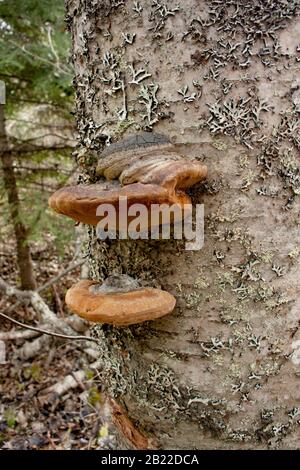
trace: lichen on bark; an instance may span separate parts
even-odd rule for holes
[[[191,189],[192,201],[205,203],[205,246],[198,252],[184,251],[184,243],[176,241],[120,241],[100,242],[90,227],[87,251],[93,278],[100,280],[115,272],[126,273],[150,285],[161,286],[177,297],[177,307],[173,314],[157,321],[126,328],[98,326],[93,329],[99,340],[99,353],[102,360],[100,376],[107,391],[123,405],[135,425],[155,441],[157,446],[165,449],[210,448],[297,448],[299,432],[299,330],[299,226],[299,78],[299,1],[203,1],[189,0],[178,5],[171,1],[133,1],[67,0],[68,22],[72,34],[77,100],[76,114],[80,138],[76,158],[82,170],[81,182],[97,181],[96,166],[104,147],[138,131],[153,131],[167,135],[183,154],[203,161],[209,168],[208,181]]]

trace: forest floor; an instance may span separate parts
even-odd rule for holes
[[[33,339],[19,339],[0,341],[0,448],[17,450],[44,449],[50,450],[69,449],[97,449],[102,448],[101,442],[106,434],[106,427],[101,416],[103,405],[101,390],[96,371],[90,367],[97,357],[96,349],[85,352],[89,349],[79,341],[70,341],[59,339],[47,337],[49,342],[32,357],[25,359],[19,355],[26,342],[29,347]],[[69,265],[73,253],[65,254],[62,260],[50,241],[35,246],[33,253],[39,287],[56,276]],[[63,319],[69,315],[64,303],[65,291],[80,278],[80,267],[66,275],[42,294],[43,299],[54,313]],[[1,277],[11,285],[17,286],[17,270],[14,246],[12,242],[0,246],[0,267]],[[38,322],[34,310],[30,307],[20,305],[9,315],[18,320],[35,326]],[[0,334],[10,331],[21,331],[23,330],[0,318]],[[10,297],[0,298],[0,309],[4,314],[14,301]],[[69,381],[73,386],[60,393],[53,392],[52,387]],[[78,334],[88,334],[88,324],[82,328]],[[80,379],[74,372],[81,371]]]

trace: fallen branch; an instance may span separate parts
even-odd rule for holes
[[[78,370],[68,375],[62,380],[51,386],[44,391],[47,393],[51,392],[56,394],[57,396],[61,396],[65,394],[69,390],[81,386],[82,381],[86,378],[86,372],[83,370]],[[100,361],[96,361],[88,366],[90,369],[96,369],[100,367]]]
[[[73,329],[62,320],[55,315],[41,297],[36,291],[22,291],[16,288],[11,286],[4,281],[0,277],[0,290],[2,290],[9,296],[16,296],[19,300],[19,302],[15,303],[8,309],[7,313],[10,313],[18,304],[26,302],[30,302],[35,311],[39,314],[41,319],[41,323],[51,326],[54,326],[65,335],[72,335]]]
[[[25,340],[33,338],[39,335],[40,333],[28,330],[23,331],[13,330],[9,330],[11,331],[4,332],[0,332],[0,340],[8,341],[13,340],[18,340],[20,339]]]
[[[5,342],[0,340],[0,365],[2,364],[6,364],[6,347]]]
[[[42,320],[42,323],[46,323],[47,325],[54,326],[64,334],[72,335],[73,331],[71,327],[67,325],[65,321],[57,317],[50,309],[37,292],[32,292],[31,299],[31,304],[35,311],[39,313]]]
[[[28,330],[24,332],[13,332],[11,339],[17,339],[17,337],[25,339],[43,334],[47,336],[39,337],[30,342],[26,342],[23,346],[16,351],[16,355],[23,359],[28,359],[34,357],[41,349],[45,349],[50,342],[50,337],[56,337],[68,340],[80,340],[98,343],[96,339],[86,336],[78,335],[74,335],[74,329],[72,323],[78,324],[77,319],[68,318],[67,321],[58,318],[50,309],[38,293],[41,292],[57,282],[64,276],[71,271],[83,265],[85,261],[74,262],[79,251],[78,247],[70,264],[65,270],[42,286],[36,291],[22,291],[10,285],[0,278],[0,290],[4,291],[7,296],[15,296],[19,300],[10,306],[5,314],[0,313],[0,316]],[[7,314],[15,310],[18,305],[30,303],[34,309],[40,316],[41,323],[40,327],[36,327],[19,322],[8,315]],[[58,333],[48,330],[49,325],[52,331],[53,326],[57,328],[61,333]],[[4,336],[9,337],[9,334],[3,333]]]
[[[37,356],[40,352],[41,351],[49,350],[50,348],[49,347],[51,343],[52,339],[51,337],[47,335],[42,335],[44,336],[40,336],[34,340],[29,342],[29,341],[25,342],[22,347],[19,348],[15,351],[14,356],[19,358],[23,360],[28,360]]]
[[[88,356],[95,360],[99,357],[99,353],[97,348],[91,347],[87,347],[89,348],[84,349],[84,353]]]
[[[23,360],[27,360],[37,356],[40,351],[44,351],[48,349],[51,343],[52,339],[50,336],[44,335],[45,336],[40,336],[34,340],[30,342],[26,342],[23,346],[17,349],[15,353],[15,356]],[[90,347],[83,349],[80,347],[78,348],[89,356],[94,360],[98,359],[98,355],[96,351],[97,350],[92,347],[92,343],[89,343]]]
[[[6,295],[11,296],[15,296],[18,298],[29,299],[31,294],[31,291],[22,291],[12,286],[11,286],[2,279],[0,277],[0,289],[5,292]]]
[[[21,327],[30,330],[43,334],[64,339],[73,340],[83,340],[95,342],[97,343],[97,339],[88,336],[74,335],[67,335],[53,332],[36,327],[26,324],[20,322],[16,320],[1,312],[0,311],[0,316]]]

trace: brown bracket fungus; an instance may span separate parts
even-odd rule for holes
[[[97,174],[106,180],[94,184],[65,187],[55,192],[49,199],[49,204],[52,209],[79,222],[96,225],[102,220],[104,215],[97,215],[97,208],[108,204],[114,208],[117,216],[123,213],[121,203],[124,197],[127,210],[135,204],[141,204],[148,209],[144,227],[140,226],[140,231],[151,229],[163,223],[160,214],[154,223],[152,219],[152,209],[154,205],[159,206],[163,205],[178,209],[171,214],[170,222],[180,221],[187,215],[186,206],[191,213],[191,201],[185,190],[206,177],[207,167],[196,161],[192,161],[181,155],[165,136],[152,133],[141,133],[111,145],[102,154],[97,167]],[[66,302],[71,311],[90,321],[118,325],[128,325],[156,319],[173,311],[176,301],[172,295],[159,289],[139,287],[130,277],[122,275],[117,281],[115,276],[109,277],[102,285],[95,281],[83,280],[74,285],[66,294]],[[127,213],[122,223],[118,216],[114,228],[119,231],[126,229],[132,218]]]
[[[155,204],[166,204],[170,207],[174,204],[180,208],[180,218],[182,218],[184,205],[192,203],[185,190],[206,177],[207,167],[198,162],[190,160],[178,153],[177,149],[169,141],[165,136],[145,132],[113,144],[102,153],[97,166],[97,174],[106,178],[106,182],[101,182],[89,185],[83,185],[64,187],[54,193],[49,200],[50,207],[57,212],[65,215],[79,222],[95,225],[102,219],[102,215],[96,215],[97,208],[104,204],[112,204],[119,214],[119,204],[122,197],[127,197],[127,208],[137,203],[142,204],[148,208]],[[126,224],[130,222],[129,217]]]
[[[165,188],[172,192],[182,192],[207,176],[207,167],[196,161],[190,160],[180,154],[174,145],[170,143],[169,139],[163,135],[145,132],[133,136],[111,145],[103,151],[98,163],[97,170],[97,174],[103,176],[108,180],[118,179],[122,185],[129,185],[134,183],[155,184]]]
[[[136,183],[121,187],[122,186],[106,182],[89,185],[81,185],[64,187],[57,191],[50,197],[49,202],[50,207],[57,212],[65,215],[78,222],[81,222],[86,224],[97,225],[100,221],[102,217],[97,214],[97,208],[102,205],[107,204],[111,204],[115,209],[117,214],[119,214],[120,204],[121,197],[127,197],[127,209],[134,204],[142,204],[150,209],[152,204],[168,204],[166,205],[178,204],[180,208],[185,204],[191,203],[189,197],[184,193],[171,193],[166,189],[157,185]],[[127,226],[131,219],[128,217],[125,222]]]
[[[86,280],[81,280],[67,291],[65,300],[67,305],[72,312],[91,322],[104,323],[122,326],[134,324],[156,319],[172,312],[175,306],[176,300],[170,293],[155,288],[145,287],[141,287],[137,281],[126,275],[112,275],[105,280],[101,285],[98,281]]]

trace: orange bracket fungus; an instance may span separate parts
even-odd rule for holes
[[[125,326],[155,319],[163,316],[173,311],[176,301],[174,297],[169,293],[155,288],[145,287],[141,287],[137,281],[126,275],[111,275],[101,285],[98,281],[86,280],[81,280],[67,291],[66,298],[66,303],[70,310],[83,318],[92,322],[112,324],[118,326]]]
[[[179,211],[174,211],[170,222],[181,221],[186,215],[186,206],[191,214],[191,201],[185,190],[206,177],[207,167],[180,154],[175,146],[163,135],[144,132],[113,144],[103,151],[97,167],[97,173],[101,181],[88,185],[83,184],[61,188],[52,195],[49,200],[50,207],[59,213],[67,216],[78,222],[95,225],[103,220],[104,213],[98,211],[99,207],[113,207],[118,217],[115,222],[114,231],[121,233],[125,228],[126,234],[131,215],[126,211],[125,220],[122,202],[126,198],[126,209],[132,208],[135,203],[147,208],[145,224],[140,226],[140,232],[159,227],[163,222],[161,217],[152,222],[152,206],[175,207]],[[162,290],[148,287],[140,287],[138,283],[126,275],[108,277],[104,283],[100,284],[96,281],[82,280],[67,291],[66,302],[71,311],[90,321],[118,325],[129,325],[159,318],[173,311],[177,300],[170,294]],[[122,223],[120,217],[123,213]]]
[[[49,198],[49,204],[52,209],[73,219],[78,222],[95,225],[102,219],[103,215],[97,215],[97,207],[106,204],[113,205],[118,215],[120,210],[120,202],[122,198],[126,198],[128,208],[134,204],[143,204],[148,210],[151,206],[165,204],[169,206],[177,205],[182,215],[183,207],[191,204],[190,197],[184,192],[190,187],[207,176],[207,168],[203,164],[189,159],[181,155],[173,144],[163,135],[145,132],[133,136],[109,146],[102,154],[97,167],[97,174],[107,180],[93,184],[62,187]],[[130,218],[125,219],[124,225],[128,225]],[[115,229],[121,229],[118,224]]]

